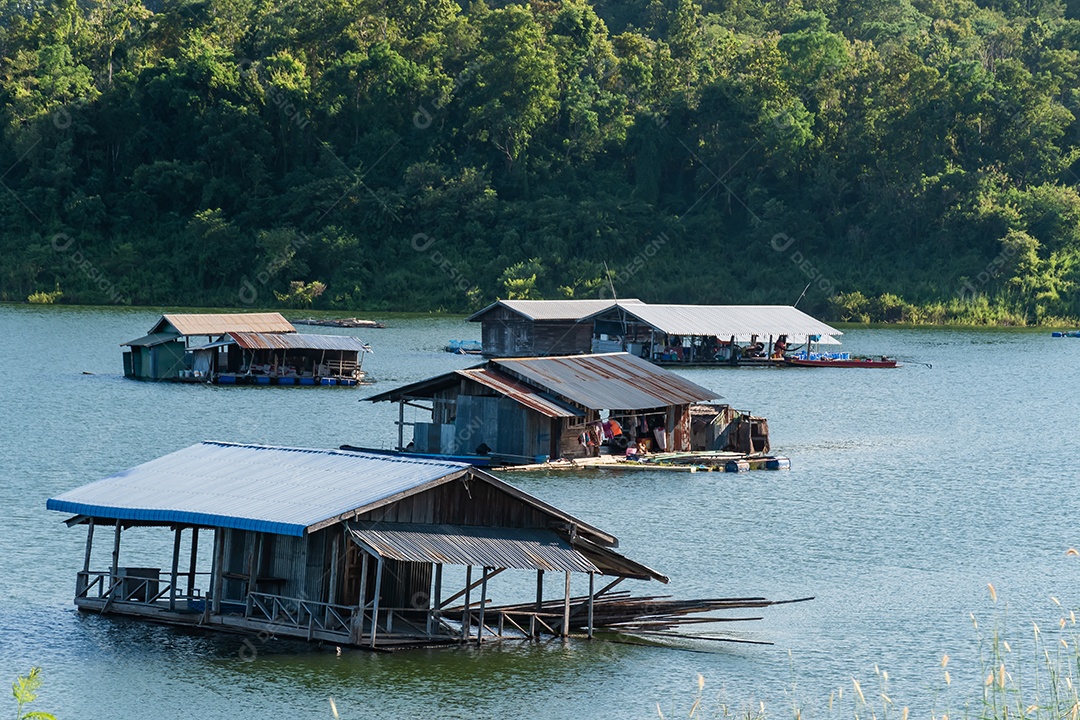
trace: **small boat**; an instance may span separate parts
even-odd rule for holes
[[[307,318],[305,319],[295,319],[291,321],[294,324],[354,329],[361,328],[372,328],[381,329],[387,327],[384,323],[376,321],[356,318],[332,319],[328,319]]]
[[[446,352],[457,354],[474,355],[478,355],[482,353],[482,343],[478,340],[450,340],[447,346],[444,348]]]
[[[802,367],[865,368],[895,368],[898,364],[896,360],[883,356],[879,358],[820,359],[803,359],[791,357],[785,358],[785,364]]]

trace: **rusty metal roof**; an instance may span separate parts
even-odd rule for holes
[[[623,307],[619,304],[626,316],[644,323],[664,334],[686,336],[713,336],[724,339],[734,336],[740,341],[748,341],[752,335],[764,338],[786,334],[791,342],[804,343],[808,335],[820,336],[821,344],[839,344],[832,336],[843,335],[841,331],[818,320],[792,306],[742,305],[664,305],[642,304]],[[595,313],[590,319],[600,314],[607,316],[608,307]]]
[[[455,565],[587,573],[601,570],[552,530],[469,526],[438,524],[384,523],[349,523],[352,537],[384,558],[413,562],[450,564]]]
[[[627,353],[554,357],[495,359],[490,361],[490,365],[521,379],[535,387],[592,410],[644,410],[711,400],[719,397],[717,393],[694,383],[673,372],[666,370]]]
[[[221,335],[231,332],[284,333],[294,333],[296,328],[279,313],[241,313],[219,314],[203,313],[181,314],[164,314],[150,332],[154,333],[162,331],[166,325],[170,325],[182,335]]]
[[[504,307],[530,320],[539,321],[576,321],[619,305],[641,305],[643,301],[634,298],[619,300],[596,299],[574,300],[500,300],[469,316],[468,321],[480,321],[485,314],[498,307]]]
[[[455,371],[460,375],[475,381],[519,403],[548,417],[556,418],[584,416],[584,412],[550,397],[546,397],[523,383],[503,373],[486,368],[473,368]]]
[[[370,346],[356,338],[350,336],[315,334],[242,332],[229,332],[228,334],[236,344],[245,349],[294,350],[303,350],[307,349],[341,351],[371,352]]]

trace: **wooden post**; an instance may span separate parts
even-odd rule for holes
[[[331,604],[336,604],[338,599],[340,577],[341,573],[339,567],[341,560],[341,546],[342,535],[335,535],[332,542],[330,579],[329,584],[329,596],[326,601]]]
[[[174,530],[174,539],[171,572],[171,582],[169,602],[169,607],[170,611],[175,611],[176,607],[176,588],[178,581],[178,575],[179,557],[182,532],[182,528],[178,526]]]
[[[358,628],[354,630],[354,644],[360,644],[364,627],[364,612],[366,608],[366,597],[367,577],[369,565],[369,554],[362,547],[360,551],[362,555],[361,568],[361,574],[359,588],[359,599],[358,603],[359,615],[359,624]]]
[[[83,572],[79,575],[76,585],[76,597],[81,597],[85,593],[89,583],[89,578],[88,576],[90,565],[95,525],[95,520],[91,517],[88,522],[88,526],[86,544],[84,558]]]
[[[404,444],[403,440],[404,434],[404,406],[405,402],[402,398],[399,402],[398,432],[398,444],[397,449],[399,452],[404,450]]]
[[[221,606],[221,596],[223,591],[224,559],[224,548],[225,544],[223,535],[224,530],[220,528],[216,528],[214,534],[214,559],[212,575],[212,614],[220,614]]]
[[[773,355],[774,339],[773,335],[770,335],[769,342],[767,358],[771,362]]]
[[[483,572],[481,588],[477,641],[478,648],[481,645],[484,628],[487,584],[488,580],[488,567],[484,567],[482,571]]]
[[[536,604],[535,609],[538,613],[541,610],[543,601],[543,582],[544,570],[538,568],[537,572],[536,595]]]
[[[587,626],[587,635],[589,639],[593,639],[594,607],[594,587],[595,573],[591,572],[589,574],[589,590]]]
[[[115,525],[113,551],[112,552],[110,574],[110,590],[109,595],[110,601],[115,600],[113,592],[116,586],[119,567],[119,556],[121,539],[122,525],[118,518]]]
[[[470,593],[472,566],[468,565],[466,572],[466,588],[464,596],[464,602],[461,621],[462,629],[462,640],[467,642],[470,635]]]
[[[92,517],[88,522],[88,526],[86,546],[85,550],[83,571],[88,573],[90,565],[93,539],[95,525],[95,521]]]
[[[428,634],[432,635],[434,631],[438,629],[436,612],[437,614],[441,605],[442,576],[443,566],[440,562],[434,566],[434,586],[433,601],[429,610],[429,615]]]
[[[253,607],[252,593],[256,591],[256,584],[258,565],[258,559],[257,555],[260,542],[260,533],[253,531],[249,531],[251,538],[251,546],[248,553],[247,576],[247,591],[245,594],[245,617],[250,618]]]
[[[370,643],[370,647],[374,648],[376,644],[377,624],[384,564],[384,559],[379,557],[377,563],[372,615],[372,622]]]
[[[571,590],[571,575],[570,571],[565,571],[565,588],[563,614],[563,624],[561,630],[561,635],[564,639],[569,635],[570,604]]]
[[[192,531],[187,593],[188,598],[194,597],[196,574],[199,530],[198,526],[191,529]]]

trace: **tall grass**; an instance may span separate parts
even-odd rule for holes
[[[1006,630],[1008,607],[997,603],[997,593],[992,585],[987,585],[994,608],[991,627],[983,629],[973,613],[970,617],[976,634],[979,674],[967,679],[979,678],[966,689],[953,687],[949,655],[942,655],[940,667],[933,669],[944,695],[963,698],[963,707],[937,707],[938,697],[919,699],[919,704],[931,707],[929,720],[1080,720],[1080,641],[1077,634],[1075,611],[1065,609],[1057,598],[1049,598],[1061,613],[1052,627],[1040,627],[1037,622],[1024,623],[1024,631],[1011,636]],[[872,720],[909,720],[909,706],[890,692],[888,672],[875,666],[872,678],[866,683],[854,677],[830,694],[823,716],[831,719]],[[655,706],[658,716],[664,720],[680,717],[696,720],[812,720],[813,713],[805,709],[792,688],[790,706],[778,711],[761,702],[746,702],[732,706],[721,694],[711,698],[706,689],[706,679],[698,674],[696,693],[685,708]]]

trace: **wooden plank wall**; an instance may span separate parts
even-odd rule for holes
[[[369,522],[395,522],[437,524],[443,523],[492,527],[547,528],[548,515],[482,480],[474,479],[470,481],[460,479],[443,484],[424,492],[403,499],[393,504],[359,516],[357,520]]]

